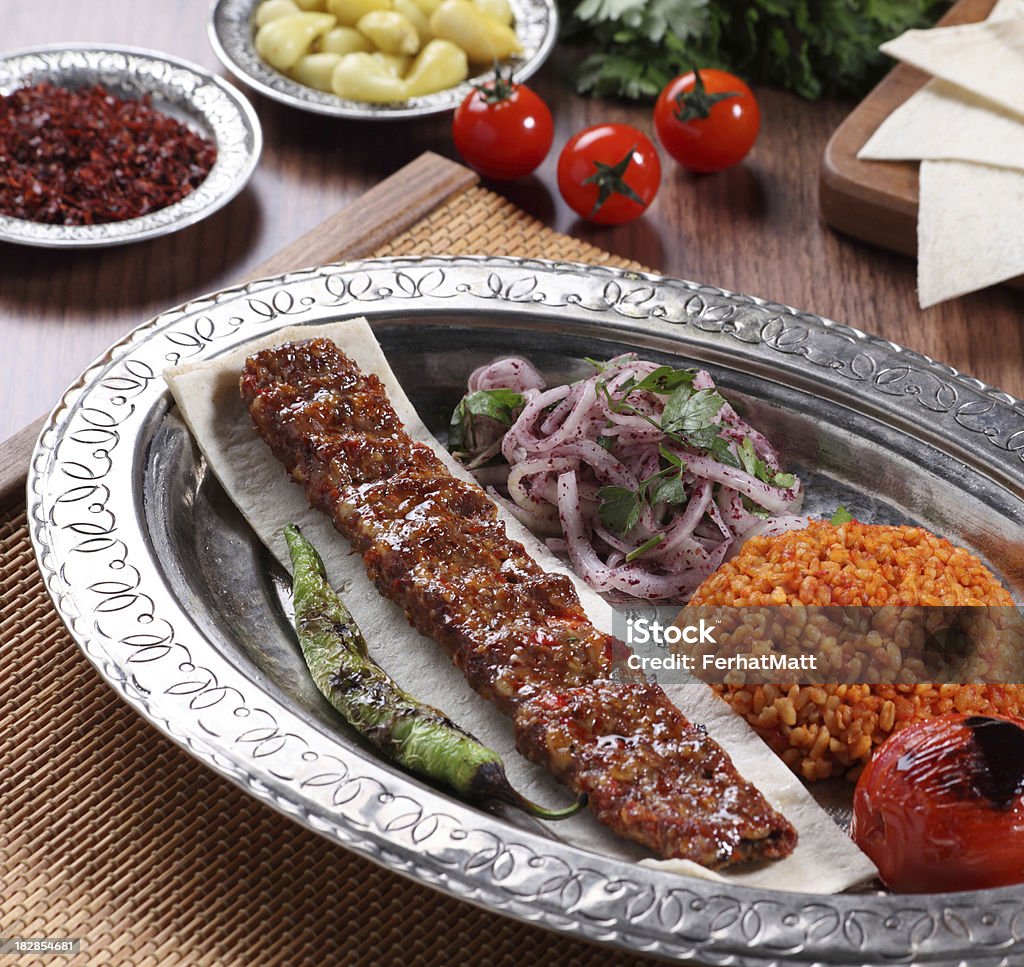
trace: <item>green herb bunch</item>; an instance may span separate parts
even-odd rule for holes
[[[879,44],[908,29],[930,25],[949,0],[696,0],[559,0],[566,23],[565,35],[592,48],[577,70],[576,84],[581,93],[637,99],[655,97],[669,80],[692,67],[717,67],[735,72],[751,81],[785,88],[805,97],[864,94],[886,69],[886,59],[878,50]]]

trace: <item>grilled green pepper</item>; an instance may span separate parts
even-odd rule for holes
[[[420,702],[403,690],[369,657],[366,642],[346,607],[328,583],[322,559],[297,526],[289,524],[284,531],[292,562],[295,624],[300,647],[312,677],[319,690],[358,732],[394,761],[419,776],[445,786],[463,798],[480,803],[500,800],[545,820],[559,820],[577,813],[585,804],[585,797],[563,810],[546,810],[517,793],[508,782],[501,758],[435,708]]]

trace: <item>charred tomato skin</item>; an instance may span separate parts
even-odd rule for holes
[[[956,713],[918,721],[895,734],[882,745],[858,780],[854,795],[854,814],[851,836],[878,867],[883,882],[894,891],[905,893],[942,892],[991,888],[1024,882],[1024,791],[1015,768],[1024,770],[1024,762],[1007,770],[1006,760],[1019,761],[1024,742],[1024,721],[997,716],[975,716]]]
[[[505,82],[499,79],[469,93],[455,112],[452,129],[455,146],[461,157],[472,167],[486,177],[495,180],[514,180],[529,175],[544,161],[553,143],[554,130],[552,114],[546,103],[531,89],[522,84]]]
[[[760,108],[752,91],[741,79],[725,71],[707,68],[695,71],[681,75],[669,82],[658,97],[654,110],[654,121],[657,137],[665,151],[680,165],[695,173],[715,173],[737,164],[749,153],[758,136],[761,120]],[[706,95],[711,101],[707,116],[686,117],[685,104],[699,85],[704,88],[697,96]]]

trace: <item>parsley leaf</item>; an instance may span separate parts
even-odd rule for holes
[[[742,468],[746,473],[768,483],[768,468],[764,461],[757,457],[752,439],[748,435],[737,449],[737,454]]]
[[[669,450],[663,444],[659,444],[659,450],[661,457],[671,466],[675,466],[685,471],[686,464],[683,458]]]
[[[675,391],[689,393],[696,375],[696,370],[675,370],[668,366],[662,366],[638,381],[631,376],[616,387],[615,397],[604,380],[597,383],[597,390],[603,394],[610,409],[614,412],[637,412],[627,398],[635,391],[643,391],[667,396]],[[598,365],[594,360],[587,360],[593,365]]]
[[[707,429],[715,424],[718,415],[726,401],[713,389],[704,389],[693,393],[689,387],[681,386],[671,393],[666,403],[661,418],[661,426],[667,433],[678,433],[684,436]]]
[[[838,505],[838,506],[830,521],[831,525],[838,526],[853,521],[854,518],[843,505]]]
[[[613,396],[605,381],[598,381],[596,385],[597,392],[601,393],[604,397],[609,409],[613,412],[617,413],[633,411],[634,407],[628,403],[624,396],[618,397]]]
[[[696,374],[695,370],[675,370],[668,366],[661,366],[638,382],[629,387],[630,391],[645,391],[663,395],[670,394],[681,387],[692,387]]]
[[[890,65],[878,45],[910,28],[929,26],[948,0],[714,0],[559,0],[565,24],[564,36],[585,43],[591,50],[576,72],[577,90],[600,97],[654,98],[670,79],[696,65],[726,69],[756,83],[782,87],[808,98],[824,95],[864,95]]]
[[[469,414],[488,416],[510,426],[524,406],[524,400],[522,394],[514,390],[503,388],[496,388],[488,390],[479,390],[466,396],[463,401],[466,410]]]
[[[477,437],[476,418],[486,418],[497,422],[506,428],[511,426],[525,406],[525,402],[521,393],[505,388],[497,388],[489,390],[479,390],[464,396],[454,410],[449,425],[449,450],[470,453],[481,444]]]
[[[738,461],[734,455],[727,439],[719,435],[715,435],[706,445],[700,444],[709,454],[717,460],[730,466],[734,467],[738,467]],[[706,436],[708,431],[700,431]]]
[[[582,0],[573,12],[580,21],[616,24],[650,41],[658,43],[669,33],[681,39],[699,35],[706,28],[708,21],[707,9],[709,0]]]
[[[716,418],[726,401],[713,390],[701,390],[695,393],[685,385],[680,385],[670,395],[663,410],[660,425],[646,417],[649,422],[663,430],[667,436],[682,445],[705,451],[719,460],[731,466],[738,466],[728,440],[720,434],[721,427]],[[672,464],[679,459],[662,447],[660,452]]]
[[[751,514],[756,517],[763,519],[769,519],[772,515],[753,500],[745,495],[742,495],[741,499],[743,507]]]
[[[783,489],[788,489],[794,486],[796,479],[793,473],[779,472],[772,474],[764,461],[757,457],[752,439],[748,435],[737,449],[740,465],[744,471],[762,481]]]
[[[652,505],[660,503],[683,505],[688,502],[688,495],[680,474],[676,475],[662,479],[651,489],[649,500]]]
[[[601,502],[598,508],[598,515],[602,523],[610,530],[619,534],[625,534],[635,526],[639,518],[641,510],[641,493],[619,486],[604,486],[597,492]]]

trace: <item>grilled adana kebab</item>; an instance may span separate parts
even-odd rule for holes
[[[517,541],[510,540],[493,504],[478,486],[453,477],[432,449],[409,438],[376,375],[364,373],[328,339],[313,339],[259,352],[248,360],[239,387],[257,430],[315,506],[331,516],[338,530],[362,556],[367,572],[382,594],[400,605],[416,629],[442,645],[474,689],[512,717],[518,751],[551,771],[576,794],[585,794],[596,818],[622,836],[646,846],[663,858],[688,858],[710,868],[786,856],[796,847],[796,831],[735,768],[728,756],[699,725],[690,724],[655,683],[613,681],[614,667],[629,650],[591,624],[569,579],[543,571]]]

